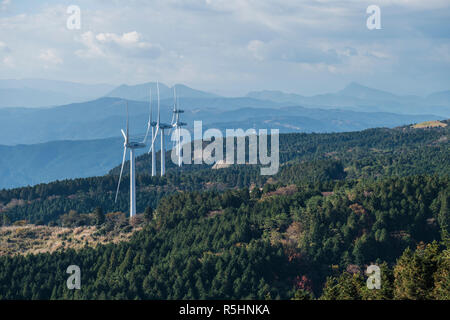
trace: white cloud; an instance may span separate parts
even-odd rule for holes
[[[75,54],[79,56],[79,57],[88,58],[103,56],[105,55],[100,46],[97,42],[96,38],[93,32],[91,31],[87,31],[81,35],[79,40],[78,41],[82,43],[85,47],[85,49],[81,49],[76,51]]]
[[[4,42],[0,41],[0,53],[9,53],[11,51],[9,47]]]
[[[370,79],[373,85],[387,84],[386,79],[391,79],[392,83],[404,83],[414,90],[422,90],[423,84],[429,88],[433,86],[450,87],[448,48],[449,44],[448,23],[450,3],[446,0],[377,0],[382,10],[382,30],[368,31],[366,27],[366,8],[373,0],[156,0],[150,3],[143,0],[128,1],[126,7],[119,1],[103,1],[77,0],[82,12],[82,30],[70,30],[66,29],[67,7],[46,2],[33,2],[33,6],[20,6],[13,1],[14,10],[0,16],[0,77],[50,77],[85,82],[135,83],[159,79],[170,84],[180,82],[203,89],[237,95],[253,89],[270,88],[310,94],[338,89],[348,81]],[[4,60],[6,56],[15,69],[6,68]],[[416,70],[415,77],[405,75],[411,69]]]
[[[141,37],[139,33],[135,31],[131,31],[133,32],[123,33],[121,36],[114,33],[101,33],[97,34],[96,38],[99,42],[104,43],[112,42],[118,44],[122,46],[130,46],[138,44],[139,42],[140,37]]]
[[[449,6],[448,0],[379,0],[375,3],[381,6],[400,6],[412,9],[435,9],[447,7]],[[368,3],[370,2],[372,3],[375,1],[371,0],[364,0]],[[352,0],[355,1],[357,0]]]
[[[262,41],[258,40],[252,40],[248,43],[247,48],[256,60],[261,61],[263,61],[265,53],[263,52],[264,50],[264,44]]]
[[[3,65],[7,67],[12,68],[15,66],[14,61],[10,54],[11,52],[10,48],[9,48],[5,42],[0,41],[0,58]]]
[[[138,56],[150,58],[157,58],[160,54],[162,49],[161,46],[152,44],[148,42],[142,41],[142,35],[135,31],[124,33],[121,35],[114,33],[98,33],[96,36],[91,30],[81,35],[80,41],[85,47],[85,49],[77,50],[76,54],[80,57],[88,58],[99,57],[111,57],[116,55],[131,56]]]
[[[14,68],[15,66],[14,58],[11,57],[11,56],[8,56],[4,57],[2,61],[5,66],[10,68]]]
[[[63,63],[63,61],[53,49],[46,49],[41,51],[38,57],[41,61],[43,61],[49,64],[54,64],[54,65]]]
[[[415,9],[419,8],[424,9],[433,9],[447,7],[449,6],[448,0],[376,0],[378,1],[370,0],[318,0],[305,2],[315,2],[324,5],[330,6],[334,4],[340,4],[346,6],[351,6],[362,3],[367,6],[371,4],[388,7],[389,6],[399,6],[411,9]]]
[[[9,5],[11,4],[11,0],[2,0],[0,3],[0,10],[6,10]]]

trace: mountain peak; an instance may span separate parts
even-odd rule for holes
[[[117,97],[132,100],[144,101],[148,101],[149,98],[150,88],[154,94],[156,91],[156,82],[141,83],[143,84],[129,85],[123,84],[111,91],[107,96],[110,97]],[[177,84],[173,86],[176,87],[178,97],[183,98],[211,98],[216,97],[218,95],[207,92],[194,89],[182,84]],[[163,83],[159,82],[159,90],[161,99],[172,99],[173,95],[173,88],[169,87]]]
[[[371,88],[367,87],[356,82],[351,82],[343,89],[338,92],[339,95],[346,96],[354,97],[362,99],[395,99],[397,96],[389,92]]]
[[[350,82],[343,90],[350,89],[372,89],[359,83],[354,81]]]
[[[282,91],[276,90],[264,90],[260,91],[253,91],[249,92],[246,96],[247,97],[255,99],[272,101],[284,103],[301,103],[303,98],[302,96],[297,94],[291,93],[286,93]]]

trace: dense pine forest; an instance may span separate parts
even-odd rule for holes
[[[244,165],[215,170],[207,166],[187,166],[181,171],[171,165],[165,177],[148,176],[150,160],[147,155],[139,157],[137,163],[137,209],[144,221],[143,229],[134,233],[130,241],[51,253],[0,257],[0,299],[313,299],[450,299],[450,165],[449,126],[417,129],[409,127],[372,129],[359,132],[327,134],[288,134],[280,136],[280,171],[274,176],[261,176],[258,166]],[[74,227],[96,225],[99,233],[110,227],[103,213],[126,214],[128,206],[127,179],[123,179],[122,192],[116,205],[114,199],[118,169],[114,167],[109,174],[102,177],[61,181],[29,187],[0,191],[0,224],[20,226],[29,223],[41,225]],[[381,267],[381,290],[369,290],[366,285],[366,267],[372,263]],[[81,290],[68,290],[66,286],[66,267],[75,264],[81,268]],[[132,222],[124,220],[122,228]]]

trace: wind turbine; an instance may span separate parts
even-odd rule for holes
[[[165,172],[165,135],[164,130],[172,128],[172,125],[164,123],[161,123],[160,118],[160,103],[159,86],[159,82],[157,82],[157,90],[158,112],[158,117],[157,121],[155,125],[156,129],[155,135],[153,136],[151,146],[149,152],[151,151],[152,153],[152,176],[154,172],[156,175],[156,169],[155,152],[154,143],[157,137],[159,130],[161,130],[161,176],[164,176]]]
[[[116,192],[115,201],[116,203],[120,187],[121,177],[122,179],[123,170],[126,158],[127,149],[130,149],[130,219],[136,215],[136,196],[135,173],[135,149],[141,148],[145,147],[145,143],[141,142],[132,141],[129,136],[129,124],[128,107],[128,103],[126,102],[127,121],[126,122],[126,132],[121,128],[121,132],[124,138],[124,146],[123,159],[117,188]]]
[[[176,139],[177,145],[177,150],[176,150],[178,157],[178,166],[181,167],[182,165],[181,144],[181,127],[187,125],[186,123],[180,121],[180,114],[185,112],[182,110],[178,109],[178,101],[176,93],[176,86],[174,86],[174,105],[172,121],[172,125],[175,130],[177,137],[177,141]],[[173,120],[175,117],[175,123]]]
[[[157,127],[157,122],[153,121],[152,100],[152,92],[150,87],[150,109],[149,118],[147,126],[147,130],[143,143],[147,143],[146,142],[148,135],[150,127],[151,129],[151,145],[148,153],[152,152],[151,161],[151,174],[152,176],[156,176],[156,157],[154,145],[155,127]],[[158,110],[159,108],[159,90],[158,92]],[[156,135],[158,130],[156,128]],[[159,85],[157,84],[157,85],[159,89]]]

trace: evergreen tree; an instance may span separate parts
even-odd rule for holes
[[[153,218],[153,211],[152,207],[148,206],[147,206],[144,212],[144,218],[147,223],[149,223]]]
[[[95,224],[98,226],[102,225],[105,221],[105,216],[101,207],[97,207],[94,211]]]
[[[431,299],[434,286],[434,275],[437,270],[439,255],[439,250],[437,242],[429,245],[420,244],[414,252],[408,248],[399,259],[394,269],[395,284],[394,295],[396,299],[420,300]]]

